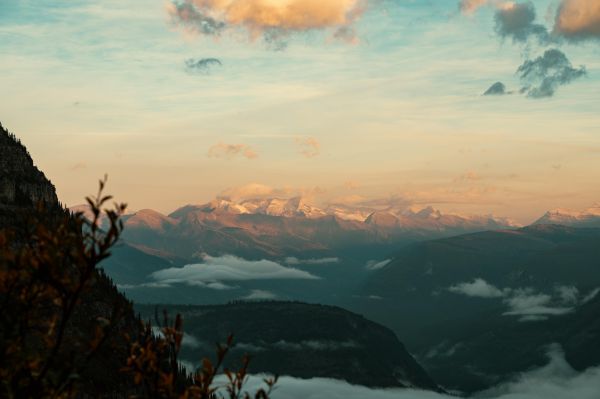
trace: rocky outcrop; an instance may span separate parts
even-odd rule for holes
[[[58,203],[55,188],[45,176],[34,164],[32,159],[26,149],[14,135],[10,133],[0,124],[0,205],[9,206],[19,206],[36,204],[40,201],[53,205]]]

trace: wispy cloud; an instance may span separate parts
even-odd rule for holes
[[[253,159],[258,158],[258,154],[250,146],[243,144],[232,144],[218,143],[210,148],[208,152],[208,156],[214,158],[219,158],[232,159],[238,156],[244,157],[248,159]]]
[[[337,257],[315,258],[305,259],[301,259],[294,257],[285,257],[285,263],[289,265],[315,265],[330,264],[337,263],[341,260]]]
[[[300,153],[307,158],[312,158],[318,156],[320,153],[320,143],[316,138],[312,137],[306,138],[296,138],[295,141],[296,144],[299,148]]]
[[[203,58],[197,59],[192,58],[185,60],[186,72],[192,73],[209,74],[212,68],[218,66],[222,66],[222,62],[216,58]]]
[[[378,270],[384,267],[389,264],[392,260],[393,259],[388,259],[381,261],[371,260],[366,263],[365,268],[368,270]]]
[[[277,294],[274,293],[270,291],[257,289],[254,289],[247,295],[241,298],[241,299],[246,300],[251,300],[249,301],[256,300],[273,300],[278,298]]]

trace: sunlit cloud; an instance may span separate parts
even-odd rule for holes
[[[356,40],[356,36],[353,26],[364,12],[367,6],[367,0],[329,0],[325,2],[312,0],[287,0],[275,1],[253,0],[185,0],[168,2],[166,6],[168,13],[176,23],[191,31],[204,35],[217,36],[227,32],[244,31],[252,40],[261,37],[266,41],[273,43],[281,50],[281,44],[291,34],[317,30],[331,30],[333,37],[345,41],[352,42]]]
[[[470,14],[474,13],[477,9],[487,4],[489,0],[461,0],[459,4],[459,8],[463,13]]]
[[[600,2],[593,0],[563,0],[558,9],[555,23],[554,32],[574,41],[589,39],[600,39]]]
[[[210,148],[208,152],[208,156],[214,158],[219,158],[232,159],[238,156],[244,157],[248,159],[253,159],[258,158],[258,154],[250,146],[242,144],[232,144],[218,143]]]

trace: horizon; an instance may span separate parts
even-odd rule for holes
[[[60,201],[73,206],[94,190],[96,179],[108,173],[110,192],[134,209],[153,209],[166,214],[186,204],[203,204],[224,193],[240,191],[249,185],[262,185],[273,193],[300,193],[318,204],[336,202],[352,203],[379,199],[394,200],[408,208],[432,206],[444,213],[505,216],[527,225],[554,208],[585,210],[600,200],[600,160],[599,115],[594,106],[600,100],[597,38],[562,19],[554,1],[531,2],[536,18],[517,33],[498,23],[497,7],[484,1],[460,1],[410,2],[337,0],[324,7],[305,6],[303,18],[294,19],[277,8],[288,1],[270,4],[277,17],[268,24],[252,15],[233,16],[214,3],[209,14],[227,21],[208,30],[175,5],[191,3],[158,1],[104,2],[100,5],[82,1],[59,4],[25,1],[0,4],[0,47],[5,61],[0,66],[0,82],[11,95],[0,98],[0,117],[5,127],[23,139],[37,164],[56,185]],[[550,92],[516,74],[517,69],[542,58],[548,49],[565,54],[553,66],[571,75],[566,80],[554,80]],[[507,19],[514,5],[503,10]],[[298,8],[311,2],[296,1]],[[482,95],[492,89],[497,95]]]

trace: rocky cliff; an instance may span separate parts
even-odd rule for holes
[[[58,204],[55,188],[45,176],[34,164],[32,159],[24,146],[14,135],[10,133],[0,124],[0,206],[8,206],[31,205],[41,201],[51,204]]]
[[[128,342],[122,337],[125,333],[134,338],[140,325],[133,312],[130,302],[119,293],[111,281],[101,272],[97,270],[76,308],[70,323],[67,327],[65,341],[69,343],[64,354],[59,352],[57,356],[60,361],[65,357],[70,361],[77,362],[81,361],[76,354],[72,357],[72,351],[85,346],[95,335],[99,318],[109,319],[114,309],[120,309],[123,315],[115,325],[115,333],[103,344],[104,346],[95,357],[87,360],[87,367],[81,371],[80,378],[86,397],[97,397],[101,395],[122,391],[130,386],[129,379],[120,370],[125,363],[128,353]],[[6,230],[15,233],[12,244],[16,246],[27,245],[28,240],[32,240],[30,223],[40,211],[37,206],[41,201],[45,206],[41,220],[53,226],[47,226],[51,230],[68,212],[60,206],[54,186],[36,166],[24,145],[12,134],[0,125],[0,231]],[[65,276],[73,271],[65,260]],[[4,267],[6,263],[0,263],[0,267]],[[5,292],[0,292],[1,298]]]

